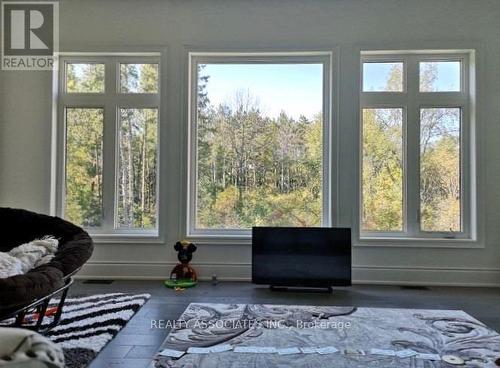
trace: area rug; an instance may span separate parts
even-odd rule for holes
[[[500,335],[463,311],[457,310],[434,310],[313,306],[258,305],[242,304],[205,304],[191,303],[173,326],[162,348],[186,353],[178,358],[156,355],[156,367],[200,367],[204,368],[227,367],[359,367],[410,368],[456,367],[446,361],[468,367],[496,367],[494,361],[500,357]],[[256,347],[264,351],[256,351]]]
[[[111,341],[134,315],[146,302],[150,298],[150,294],[135,294],[111,293],[109,294],[100,294],[82,297],[67,298],[64,306],[61,322],[46,335],[53,341],[63,347],[65,357],[66,367],[71,368],[85,368],[90,363],[109,341]],[[53,305],[57,305],[57,299]]]

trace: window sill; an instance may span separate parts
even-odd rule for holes
[[[470,239],[460,238],[456,239],[434,238],[412,238],[390,237],[364,237],[353,240],[353,248],[372,247],[415,248],[447,248],[470,249],[479,249],[484,248],[484,243],[476,239]],[[242,235],[222,235],[206,235],[188,236],[187,239],[198,245],[251,245],[252,242],[251,235],[246,236]]]
[[[126,233],[104,234],[88,233],[92,238],[96,244],[120,244],[124,243],[145,244],[162,244],[165,242],[162,238],[158,233],[154,232],[149,232],[145,233]]]
[[[430,237],[426,238],[390,237],[375,237],[366,236],[354,240],[353,247],[392,247],[409,248],[413,247],[424,248],[452,248],[475,249],[479,249],[484,248],[484,243],[476,239],[464,238],[434,238]]]
[[[203,235],[187,235],[186,239],[198,245],[252,245],[252,238],[251,234],[245,235],[234,235],[236,234],[228,235],[219,235],[221,234],[213,235]]]

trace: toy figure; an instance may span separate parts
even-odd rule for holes
[[[197,282],[197,272],[193,269],[189,263],[192,259],[192,254],[196,251],[197,247],[192,243],[186,240],[182,240],[175,244],[174,248],[178,253],[178,260],[181,262],[175,266],[170,275],[170,279],[165,281],[165,286],[173,288],[183,288],[195,286]]]

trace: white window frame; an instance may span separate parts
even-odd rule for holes
[[[198,65],[210,63],[223,64],[253,63],[260,64],[269,64],[318,63],[323,65],[323,153],[322,174],[323,179],[322,212],[322,226],[332,226],[333,221],[334,195],[332,188],[336,175],[333,166],[335,152],[333,142],[334,119],[332,115],[332,102],[336,96],[332,96],[333,74],[333,51],[251,52],[201,52],[188,52],[188,62],[189,66],[188,79],[188,179],[186,230],[186,237],[201,240],[206,239],[237,239],[248,240],[251,236],[251,229],[196,229],[197,169],[197,162],[196,158],[197,152],[197,95]]]
[[[361,51],[360,73],[359,144],[358,200],[356,224],[358,228],[358,238],[361,245],[376,241],[394,240],[396,245],[401,241],[435,241],[449,243],[471,242],[477,240],[476,219],[476,173],[474,132],[475,122],[474,106],[475,100],[475,92],[474,59],[474,50],[446,50],[432,51],[421,50],[417,51]],[[456,107],[461,109],[460,131],[461,191],[461,232],[431,232],[420,230],[420,110],[426,108],[439,108],[441,107]],[[363,147],[362,143],[363,131],[363,111],[367,108],[401,108],[403,112],[403,223],[402,232],[388,231],[362,231],[362,210],[363,202],[362,193]],[[461,87],[459,92],[419,92],[419,63],[427,61],[461,61]],[[403,92],[387,92],[363,91],[363,62],[397,62],[403,62]]]
[[[141,52],[139,53],[60,53],[58,60],[57,91],[55,116],[56,136],[55,154],[56,160],[55,183],[55,214],[64,218],[65,195],[66,127],[66,108],[103,108],[104,112],[103,125],[103,152],[102,223],[100,227],[92,227],[84,228],[99,242],[121,242],[134,241],[138,238],[145,242],[161,242],[160,235],[160,219],[161,215],[160,198],[160,146],[160,125],[162,114],[161,100],[162,92],[162,68],[161,52]],[[120,130],[120,119],[119,112],[121,108],[153,108],[158,110],[157,133],[158,140],[157,145],[156,211],[156,225],[154,229],[119,228],[117,213],[118,201],[118,189],[119,152],[118,142]],[[66,65],[71,63],[96,63],[105,65],[104,92],[100,93],[66,93]],[[120,64],[158,64],[158,93],[122,93],[120,83]]]

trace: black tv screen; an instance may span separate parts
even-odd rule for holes
[[[253,227],[252,232],[252,283],[277,286],[319,287],[342,286],[351,286],[351,230],[347,228],[308,228],[290,227]]]

